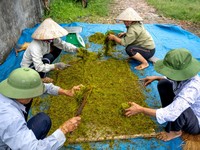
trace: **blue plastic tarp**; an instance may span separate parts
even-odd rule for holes
[[[155,56],[161,59],[163,59],[165,55],[169,50],[177,48],[185,48],[189,50],[195,58],[200,58],[200,51],[199,53],[200,45],[200,38],[197,36],[185,30],[178,26],[170,24],[145,24],[145,28],[149,31],[153,38],[155,42],[156,46],[156,51]],[[93,149],[135,149],[135,150],[152,149],[157,150],[174,149],[178,150],[183,148],[182,147],[183,142],[180,137],[168,142],[164,142],[153,138],[146,139],[142,138],[135,138],[124,141],[122,140],[115,140],[112,148],[110,148],[108,142],[91,142],[90,144]],[[89,43],[88,41],[88,37],[96,32],[100,32],[105,33],[109,30],[117,30],[126,31],[125,25],[121,24],[92,24],[75,22],[70,24],[59,24],[64,27],[77,26],[81,26],[83,30],[80,34],[86,44],[88,43],[90,44],[89,50],[93,51],[97,51],[102,46],[95,44]],[[18,53],[17,57],[13,48],[10,54],[2,65],[0,65],[0,69],[1,73],[0,80],[1,81],[8,77],[11,71],[15,69],[20,67],[20,63],[24,52],[23,51]],[[148,88],[152,89],[150,94],[146,100],[146,102],[150,107],[157,108],[160,106],[159,96],[157,91],[156,84],[158,83],[152,83]],[[133,68],[139,64],[135,61],[131,61],[130,66],[131,70],[141,78],[150,75],[159,75],[155,71],[151,62],[149,67],[142,71],[137,71]],[[35,27],[31,28],[24,29],[19,39],[17,44],[22,44],[26,42],[31,42],[32,40],[31,35],[39,25],[38,23]],[[72,149],[82,149],[80,144],[73,145],[69,145],[67,148]],[[124,47],[118,45],[117,47],[125,57],[128,57],[124,50]],[[162,130],[163,125],[158,125],[157,131]],[[61,149],[67,149],[66,148]]]

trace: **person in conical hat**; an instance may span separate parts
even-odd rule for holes
[[[60,127],[51,134],[47,136],[52,124],[51,119],[47,114],[43,112],[39,112],[38,114],[34,115],[29,119],[27,118],[32,101],[34,101],[34,98],[46,93],[46,94],[55,95],[74,96],[75,90],[80,90],[81,85],[75,86],[70,90],[63,89],[50,83],[43,83],[38,72],[30,68],[17,68],[11,72],[7,79],[3,80],[0,84],[0,119],[1,117],[0,126],[0,149],[3,150],[37,150],[46,150],[59,149],[63,145],[66,140],[65,134],[68,134],[76,129],[80,123],[82,117],[78,116],[62,122]],[[50,107],[56,107],[55,105]]]
[[[143,79],[145,87],[154,81],[158,81],[157,87],[160,97],[162,108],[155,109],[143,107],[133,102],[130,102],[130,108],[125,110],[125,115],[129,117],[137,114],[142,113],[146,115],[156,117],[157,123],[162,124],[167,123],[165,127],[165,131],[159,133],[157,137],[158,138],[164,141],[168,141],[182,135],[182,131],[191,134],[200,134],[200,77],[198,74],[200,70],[200,62],[192,56],[189,50],[183,48],[179,48],[168,51],[163,60],[159,60],[155,62],[154,68],[156,71],[165,76],[149,76]]]
[[[20,63],[21,67],[29,67],[35,69],[40,75],[44,82],[53,82],[52,78],[48,78],[46,74],[50,71],[56,69],[64,69],[68,67],[70,65],[61,62],[53,64],[52,64],[55,59],[59,56],[62,50],[66,51],[67,52],[74,52],[78,51],[76,46],[72,44],[62,40],[61,37],[65,36],[68,34],[67,30],[66,30],[50,18],[47,18],[42,22],[32,35],[33,40],[29,45],[28,47],[24,53],[21,64]]]
[[[108,37],[109,40],[112,40],[121,45],[125,46],[126,53],[128,54],[131,59],[134,59],[140,62],[141,64],[135,67],[136,70],[142,70],[148,67],[149,65],[148,61],[147,60],[152,57],[155,53],[155,45],[154,41],[152,37],[149,33],[145,28],[141,21],[143,20],[133,8],[128,8],[122,12],[116,19],[118,21],[123,21],[127,29],[126,33],[121,33],[117,35],[117,36],[113,34],[109,34]]]

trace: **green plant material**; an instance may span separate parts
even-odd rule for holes
[[[116,46],[116,42],[111,40],[108,40],[108,35],[111,34],[116,34],[112,31],[107,31],[105,35],[104,46],[103,47],[104,55],[107,56],[112,56],[112,52],[113,52],[117,51],[113,48]]]
[[[200,1],[198,0],[147,0],[147,2],[155,7],[161,13],[168,17],[169,17],[180,20],[184,20],[191,21],[197,23],[199,23],[200,21]]]
[[[98,44],[104,44],[105,39],[105,35],[104,34],[100,32],[97,32],[93,34],[94,35],[89,36],[89,42],[92,42]]]
[[[79,91],[76,91],[74,97],[78,103],[79,104],[82,102],[84,95],[88,90],[89,88],[85,86],[82,86]]]
[[[89,37],[89,42],[92,42],[96,44],[102,44],[103,46],[102,51],[103,55],[108,56],[112,56],[112,53],[115,52],[116,52],[115,45],[116,47],[116,45],[115,41],[108,40],[108,37],[106,37],[110,34],[114,34],[114,32],[112,31],[108,31],[104,34],[99,32],[97,32],[94,34],[90,36]]]
[[[109,2],[110,4],[111,0],[89,0],[87,8],[83,8],[81,5],[81,1],[76,2],[75,0],[51,0],[50,5],[50,11],[49,11],[45,14],[44,18],[49,18],[49,17],[56,21],[56,22],[61,23],[81,22],[94,22],[98,21],[100,17],[103,17],[108,15],[109,13]]]
[[[123,116],[125,116],[125,109],[129,108],[130,107],[128,103],[126,102],[127,103],[122,103],[121,106],[120,110],[119,108],[119,113]]]
[[[120,110],[119,110],[121,115],[124,116],[125,110],[126,109],[130,107],[130,105],[126,102],[127,103],[122,103],[121,106]]]
[[[90,52],[85,48],[79,48],[77,52],[77,57],[81,58],[83,61],[93,61],[99,58],[100,58],[101,55],[98,55],[94,52]]]
[[[143,93],[143,91],[138,84],[138,78],[130,69],[130,67],[126,60],[119,60],[111,58],[104,60],[94,59],[94,52],[87,52],[87,59],[81,59],[72,55],[67,54],[62,57],[60,61],[64,62],[71,59],[70,64],[74,64],[72,66],[64,70],[60,71],[54,71],[51,75],[55,82],[55,84],[61,86],[62,88],[69,89],[75,85],[83,84],[87,87],[91,87],[93,88],[92,92],[88,98],[87,96],[87,102],[82,112],[81,117],[82,118],[81,123],[77,130],[74,131],[72,135],[67,135],[68,141],[66,142],[73,143],[78,140],[82,139],[87,142],[90,139],[94,139],[98,140],[100,138],[106,139],[107,136],[112,137],[124,135],[145,134],[153,132],[156,125],[149,117],[142,114],[139,114],[128,118],[121,115],[119,112],[122,103],[128,103],[129,101],[133,101],[143,106],[147,107],[145,101],[145,96]],[[50,96],[42,98],[41,97],[41,101],[46,101],[45,99],[50,100],[49,107],[47,112],[50,116],[52,120],[52,127],[49,134],[53,132],[66,120],[74,116],[75,115],[80,104],[77,102],[76,97],[68,97],[61,95],[57,96]],[[33,107],[37,107],[35,103]],[[69,143],[65,143],[66,146]],[[37,106],[40,108],[40,105]]]

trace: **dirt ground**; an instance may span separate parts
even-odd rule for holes
[[[169,18],[167,18],[157,13],[156,9],[151,6],[148,5],[146,1],[147,0],[114,0],[111,5],[110,9],[111,11],[107,18],[105,17],[98,20],[102,23],[115,23],[114,18],[118,15],[124,10],[129,7],[131,7],[137,11],[139,15],[144,19],[143,23],[148,24],[152,24],[156,23],[163,24],[174,24],[180,26],[184,29],[200,37],[200,23],[196,24],[186,21],[182,21],[176,20]]]

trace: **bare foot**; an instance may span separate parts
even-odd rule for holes
[[[167,132],[160,132],[157,136],[157,138],[164,141],[168,141],[181,136],[182,135],[182,131],[170,131],[169,133]]]
[[[53,79],[48,77],[44,77],[46,78],[42,78],[42,82],[45,83],[52,83],[53,81]]]
[[[140,64],[140,65],[135,67],[136,70],[142,70],[148,67],[149,66],[148,62],[147,64]]]

